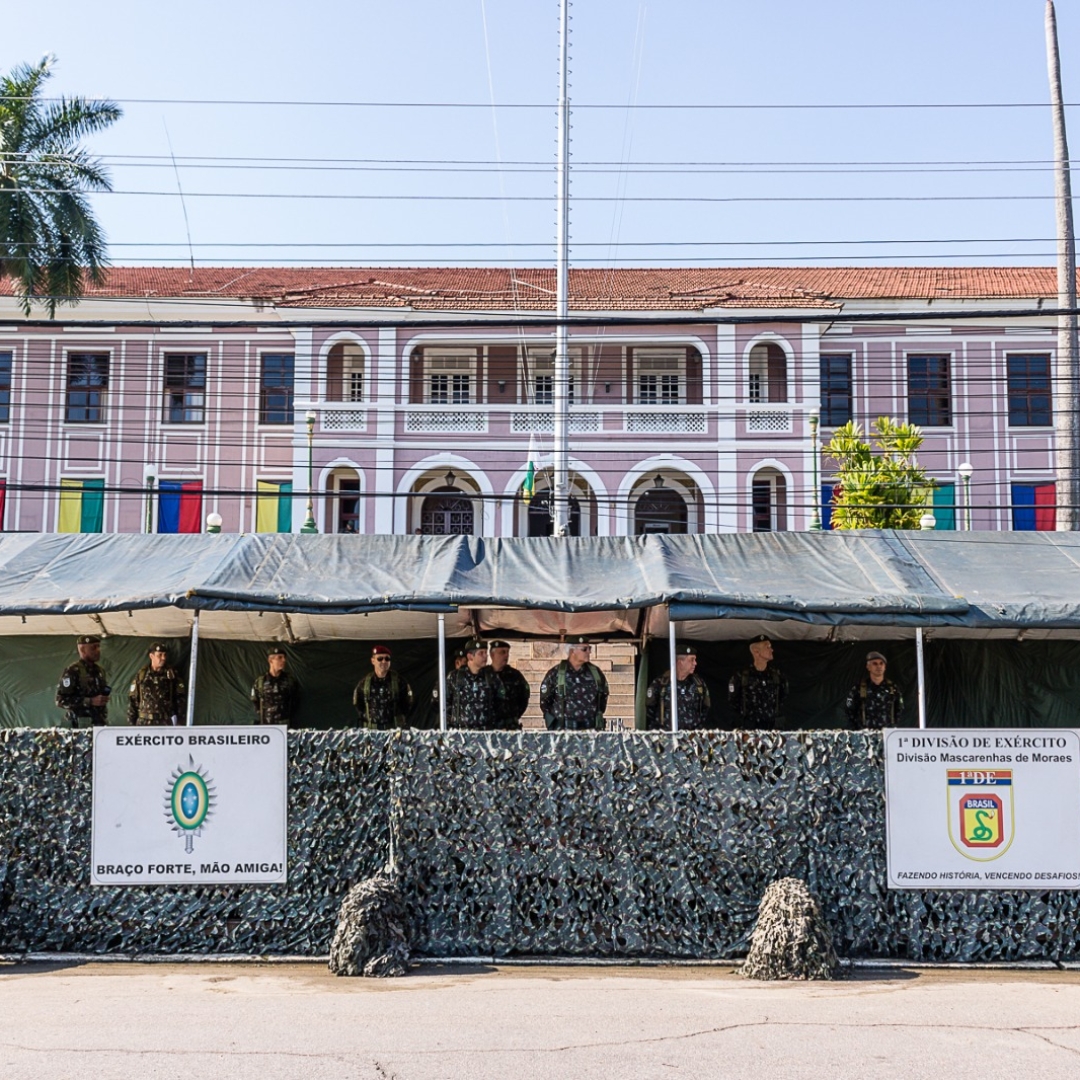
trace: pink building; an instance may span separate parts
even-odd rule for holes
[[[543,469],[530,507],[519,498],[532,439],[541,456],[551,449],[554,271],[531,269],[182,269],[116,268],[105,286],[53,320],[24,320],[10,294],[0,296],[0,523],[5,531],[198,531],[215,511],[228,531],[298,531],[305,518],[309,462],[307,414],[314,414],[310,449],[316,522],[321,532],[467,533],[519,537],[551,531]],[[573,530],[583,535],[806,529],[814,512],[811,415],[820,410],[822,438],[851,416],[865,423],[883,414],[918,422],[926,437],[921,460],[940,484],[935,496],[939,528],[963,525],[966,505],[958,466],[972,463],[971,520],[980,529],[1053,527],[1051,374],[1056,344],[1054,319],[1038,314],[1057,297],[1051,268],[755,269],[574,270],[571,277],[572,449]]]

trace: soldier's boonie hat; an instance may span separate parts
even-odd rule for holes
[[[287,655],[284,649],[280,645],[276,645],[268,649],[268,657],[276,656],[278,655],[283,656]]]
[[[160,652],[167,653],[167,647],[165,643],[158,641],[151,644],[148,650],[148,653]]]
[[[464,647],[464,651],[467,653],[481,650],[485,650],[488,648],[487,643],[480,639],[471,639]]]
[[[490,642],[488,647],[491,649],[500,648],[510,648],[509,642],[501,639],[495,639]]]
[[[100,644],[102,639],[98,636],[92,635],[85,635],[77,638],[76,645],[85,645]]]
[[[389,648],[383,645],[375,645],[372,650],[372,657],[385,656],[390,658],[391,653]]]
[[[697,649],[695,645],[688,643],[682,643],[676,646],[676,655],[688,655],[697,656]]]
[[[766,634],[760,634],[752,639],[751,640],[750,645],[767,642],[771,644],[771,640]]]
[[[867,653],[866,659],[868,662],[874,660],[879,660],[883,662],[887,662],[885,656],[879,652],[875,651],[872,651]]]

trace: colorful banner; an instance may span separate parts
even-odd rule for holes
[[[257,485],[258,494],[256,498],[256,533],[291,533],[292,523],[292,482],[274,482],[258,480]]]
[[[888,882],[891,889],[947,889],[1080,890],[1080,732],[1069,729],[904,729],[888,729],[884,734],[888,865]]]
[[[198,533],[202,531],[202,481],[175,481],[161,480],[159,486],[158,533]]]
[[[99,533],[103,531],[103,491],[104,481],[100,479],[81,480],[61,479],[61,487],[57,531],[64,533]]]

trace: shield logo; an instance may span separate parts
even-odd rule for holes
[[[1014,834],[1013,791],[1012,770],[947,770],[948,812],[949,837],[954,847],[968,859],[984,862],[991,861],[1001,856],[1011,845]]]

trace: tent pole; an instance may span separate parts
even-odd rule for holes
[[[679,731],[677,677],[676,662],[676,633],[675,622],[671,617],[670,605],[668,609],[669,625],[669,643],[671,727],[673,733]]]
[[[924,635],[922,627],[916,627],[917,686],[918,700],[918,727],[924,730],[927,726],[926,719],[926,705],[924,659]]]
[[[441,613],[437,615],[438,633],[438,672],[439,684],[438,691],[439,713],[439,730],[445,732],[447,728],[446,699],[446,658],[445,615]]]
[[[199,631],[199,613],[197,609],[194,613],[191,634],[191,645],[187,703],[185,723],[189,728],[194,725],[195,686],[197,669],[197,662]]]

